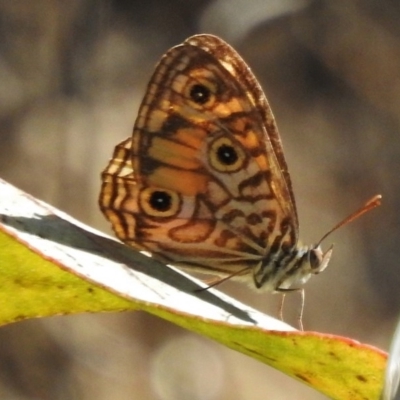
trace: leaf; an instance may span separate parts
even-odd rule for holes
[[[311,386],[334,399],[349,400],[365,399],[378,400],[381,393],[386,359],[385,353],[377,349],[350,339],[312,332],[298,332],[288,325],[252,309],[213,289],[199,292],[200,283],[182,272],[167,266],[87,227],[63,213],[0,180],[0,325],[30,318],[72,313],[131,310],[140,309],[158,316],[190,330],[204,335],[261,361]]]

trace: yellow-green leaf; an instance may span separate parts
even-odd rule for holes
[[[368,399],[378,400],[382,389],[386,356],[384,352],[350,339],[312,332],[299,332],[287,325],[246,306],[215,290],[198,292],[199,282],[176,270],[134,251],[126,246],[83,225],[50,206],[33,198],[0,180],[0,325],[28,318],[85,312],[117,311],[140,309],[159,316],[197,333],[207,336],[231,348],[244,353],[278,369],[326,394],[333,399],[348,400]]]

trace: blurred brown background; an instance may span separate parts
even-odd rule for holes
[[[97,207],[100,174],[118,141],[130,135],[138,106],[154,65],[163,52],[192,34],[205,32],[219,35],[233,45],[251,66],[265,89],[278,122],[294,184],[304,243],[315,242],[331,227],[375,193],[384,194],[383,206],[334,234],[324,245],[336,244],[330,268],[307,285],[304,325],[307,329],[344,335],[387,349],[400,309],[400,226],[400,178],[400,2],[393,0],[375,1],[340,0],[336,1],[268,0],[171,1],[51,0],[0,0],[0,177],[92,226],[111,232]],[[21,322],[0,329],[0,398],[9,400],[58,399],[102,400],[149,399],[264,399],[321,399],[325,397],[268,367],[210,341],[143,313],[122,313],[110,315],[82,315]],[[221,289],[265,312],[276,313],[277,296],[256,293],[239,284],[225,284]],[[288,301],[288,319],[294,321],[300,298],[294,294]]]

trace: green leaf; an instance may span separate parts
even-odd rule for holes
[[[378,400],[382,389],[386,354],[377,349],[350,339],[313,332],[298,332],[288,325],[248,307],[213,289],[205,291],[196,291],[202,284],[176,269],[164,265],[131,249],[124,245],[93,230],[50,206],[31,197],[3,181],[0,182],[0,325],[30,318],[72,313],[132,310],[140,309],[175,323],[180,326],[209,337],[229,347],[259,360],[313,387],[333,399],[348,400],[368,399]]]

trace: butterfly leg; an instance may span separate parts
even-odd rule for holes
[[[300,330],[303,331],[304,331],[302,319],[303,319],[304,306],[305,302],[305,291],[303,287],[302,289],[298,289],[300,290],[301,300],[301,304],[300,311],[298,315],[298,325]]]
[[[283,315],[283,311],[285,299],[287,293],[296,291],[300,292],[301,300],[301,305],[297,320],[299,330],[304,331],[303,323],[302,320],[304,311],[305,297],[305,293],[304,288],[298,289],[287,289],[279,288],[277,291],[281,293],[281,295],[282,295],[278,313],[279,317],[281,321],[284,321]]]
[[[213,278],[209,280],[203,280],[208,286],[197,290],[195,291],[200,291],[207,290],[221,284],[222,283],[236,276],[241,275],[245,273],[249,270],[249,266],[245,268],[237,271],[229,275],[222,277]]]
[[[281,293],[281,301],[280,301],[278,314],[281,321],[284,321],[283,315],[283,311],[286,294],[285,293]]]
[[[226,279],[218,277],[217,278],[203,279],[202,278],[203,283],[207,285],[206,287],[196,289],[195,292],[200,292],[205,291],[214,287],[215,286],[219,285],[221,283],[226,280]]]

